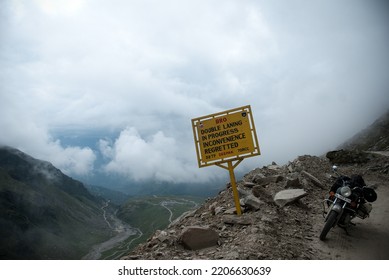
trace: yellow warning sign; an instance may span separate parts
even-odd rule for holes
[[[222,163],[233,160],[259,155],[260,152],[257,138],[252,114],[250,105],[214,114],[192,119],[193,130],[199,167]]]

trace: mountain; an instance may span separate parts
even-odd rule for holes
[[[338,148],[342,149],[349,150],[374,151],[389,151],[389,110],[369,126],[349,139]]]
[[[89,250],[91,246],[108,238],[110,234],[108,226],[103,218],[101,207],[101,200],[91,195],[82,183],[67,176],[48,162],[36,159],[16,149],[3,146],[0,150],[0,259],[79,259]]]
[[[326,156],[333,164],[352,163],[368,163],[376,154],[389,155],[389,111],[384,114],[369,126],[353,136],[349,139],[339,146],[337,150],[328,152]],[[385,165],[380,167],[378,162],[376,168],[386,168]]]

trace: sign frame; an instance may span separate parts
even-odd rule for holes
[[[212,114],[192,119],[192,125],[195,144],[198,164],[200,168],[212,165],[219,165],[231,161],[236,160],[240,161],[246,158],[260,155],[260,151],[251,108],[251,106],[249,105],[244,106]],[[204,147],[206,142],[212,136],[212,140],[207,143],[222,143],[218,146],[214,147],[217,151],[212,153],[208,156],[204,155],[211,149]],[[230,142],[225,140],[231,138],[237,140],[234,142]],[[245,147],[239,148],[239,143],[244,143]],[[233,123],[229,123],[228,119],[233,119]],[[207,127],[211,127],[208,129],[202,129],[202,127]],[[219,134],[223,135],[218,137]],[[239,116],[241,113],[242,117]]]
[[[242,214],[238,192],[234,172],[234,168],[243,161],[244,158],[260,155],[260,151],[250,104],[245,106],[201,117],[192,119],[192,126],[196,149],[198,164],[200,168],[212,165],[216,165],[229,171],[234,200],[236,211],[238,216]]]

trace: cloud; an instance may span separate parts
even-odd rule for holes
[[[95,166],[102,155],[104,171],[142,180],[148,177],[160,180],[195,180],[213,177],[214,168],[199,169],[194,162],[195,154],[190,119],[250,104],[252,108],[262,153],[260,157],[243,161],[240,168],[250,168],[273,161],[282,163],[302,153],[319,154],[334,147],[369,124],[389,107],[388,5],[383,1],[282,1],[277,3],[266,1],[152,1],[77,1],[2,1],[0,12],[0,141],[5,144],[17,146],[37,157],[52,161],[73,174],[92,173],[101,166]],[[82,135],[97,134],[95,142],[83,145],[78,143],[68,144],[59,138],[75,131],[82,131]]]
[[[60,141],[52,138],[48,133],[45,127],[40,127],[35,123],[31,121],[17,119],[17,116],[9,118],[0,118],[0,125],[3,129],[0,135],[0,144],[4,144],[18,148],[36,158],[49,161],[55,166],[63,171],[64,173],[79,176],[92,174],[94,169],[94,163],[96,159],[96,155],[92,149],[88,147],[74,147],[76,146],[63,147]]]
[[[112,144],[108,141],[103,139],[99,140],[99,148],[101,153],[108,159],[108,163],[102,169],[108,173],[118,174],[137,181],[148,180],[165,181],[178,183],[187,182],[203,182],[221,175],[216,172],[214,175],[209,172],[202,174],[198,171],[194,158],[190,157],[185,152],[186,147],[179,143],[172,137],[165,136],[161,130],[157,132],[146,139],[140,135],[136,128],[132,127],[128,127],[122,131],[116,140]]]
[[[58,0],[54,1],[46,0],[34,0],[37,4],[45,14],[52,16],[64,16],[64,15],[68,16],[73,15],[80,11],[86,3],[86,1],[80,0]]]

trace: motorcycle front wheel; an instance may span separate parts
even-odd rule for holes
[[[327,221],[326,222],[320,235],[320,240],[325,240],[326,236],[332,227],[333,227],[337,217],[338,213],[334,211],[331,211],[328,215]]]

